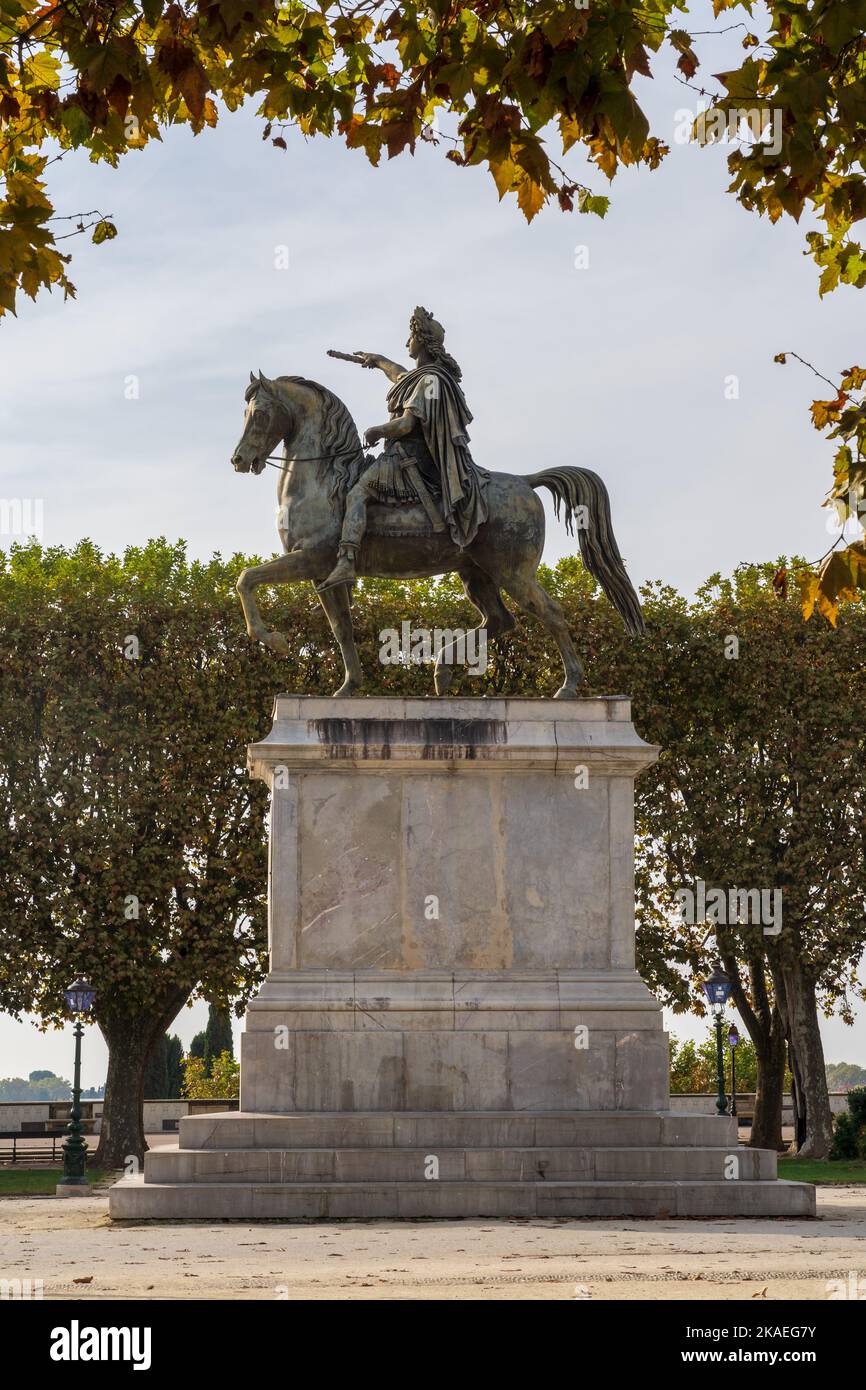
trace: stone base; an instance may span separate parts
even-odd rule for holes
[[[58,1183],[55,1190],[56,1197],[88,1197],[92,1195],[92,1189],[90,1185],[86,1183],[73,1185]]]
[[[662,1110],[668,1105],[668,1045],[658,1004],[634,970],[502,972],[482,971],[298,971],[273,971],[248,1010],[241,1057],[241,1110],[258,1112],[331,1111],[425,1111]]]
[[[739,1148],[731,1117],[635,1112],[523,1113],[487,1111],[456,1114],[384,1113],[265,1115],[239,1112],[183,1118],[178,1149],[156,1149],[146,1155],[144,1175],[119,1181],[110,1191],[110,1214],[113,1219],[304,1220],[506,1217],[717,1217],[815,1216],[815,1189],[811,1185],[777,1181],[775,1152]]]
[[[634,779],[658,754],[637,736],[625,697],[570,700],[302,698],[278,696],[272,731],[249,749],[251,771],[271,786],[269,902],[270,974],[248,1009],[241,1058],[241,1114],[184,1118],[178,1149],[148,1153],[142,1177],[122,1181],[110,1191],[113,1218],[283,1219],[562,1216],[814,1215],[814,1188],[776,1181],[776,1155],[740,1149],[731,1119],[670,1113],[667,1042],[660,1007],[635,970],[633,852]]]

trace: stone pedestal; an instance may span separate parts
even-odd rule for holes
[[[775,1181],[775,1155],[737,1150],[734,1122],[713,1116],[678,1116],[669,1112],[667,1042],[658,1005],[634,967],[633,780],[658,754],[635,734],[627,698],[561,701],[510,699],[326,699],[279,696],[271,734],[249,748],[250,772],[271,785],[269,916],[270,975],[248,1010],[242,1044],[240,1113],[184,1119],[179,1149],[148,1154],[143,1179],[126,1179],[110,1193],[113,1216],[392,1216],[572,1214],[813,1214],[814,1189]]]

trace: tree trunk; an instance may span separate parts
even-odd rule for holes
[[[143,1095],[145,1071],[153,1046],[173,1021],[189,996],[190,990],[174,990],[168,999],[140,1014],[133,1015],[123,1012],[103,1014],[97,1019],[109,1050],[108,1071],[99,1143],[92,1162],[94,1167],[109,1169],[123,1168],[132,1173],[140,1170],[147,1146],[143,1127]]]
[[[767,984],[766,970],[762,958],[756,957],[748,961],[749,977],[749,993],[743,986],[736,957],[719,942],[720,957],[732,986],[733,999],[755,1047],[757,1064],[757,1079],[754,1117],[749,1142],[750,1147],[783,1150],[782,1123],[786,1044],[784,1020],[775,1002],[771,1002]]]
[[[136,1172],[142,1163],[146,1147],[143,1125],[143,1097],[144,1075],[150,1050],[145,1044],[141,1019],[111,1019],[100,1021],[100,1027],[108,1047],[108,1070],[99,1142],[93,1161],[95,1167],[107,1169],[125,1168],[129,1172]]]
[[[797,1057],[793,1047],[789,1044],[789,1054],[788,1059],[791,1076],[792,1117],[794,1133],[793,1143],[795,1152],[799,1152],[805,1144],[808,1130],[807,1123],[806,1097],[799,1071]]]
[[[784,1146],[782,1131],[786,1045],[782,1021],[778,1011],[774,1008],[774,1025],[764,1048],[755,1043],[758,1063],[758,1073],[754,1115],[749,1142],[750,1147],[782,1150]]]
[[[826,1076],[823,1048],[819,1027],[815,983],[798,959],[781,962],[777,972],[784,998],[783,1010],[788,1038],[792,1053],[792,1068],[797,1080],[797,1102],[805,1111],[805,1140],[797,1150],[803,1157],[828,1158],[832,1142],[833,1126]]]

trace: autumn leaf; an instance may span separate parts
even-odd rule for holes
[[[545,190],[525,173],[519,176],[517,187],[518,204],[527,221],[531,222],[543,206],[546,198]]]
[[[658,167],[668,147],[651,129],[635,91],[651,74],[651,55],[669,40],[681,79],[690,83],[699,67],[693,40],[675,0],[629,0],[577,9],[572,0],[516,0],[508,6],[395,5],[382,11],[321,0],[314,6],[251,0],[132,0],[122,5],[48,5],[45,0],[0,0],[11,35],[0,36],[0,178],[16,174],[33,183],[42,149],[86,148],[92,160],[113,164],[180,122],[196,133],[217,124],[218,111],[254,102],[262,118],[284,133],[293,126],[310,136],[339,135],[376,165],[384,144],[390,158],[413,153],[419,133],[427,137],[434,103],[458,122],[461,150],[445,139],[427,142],[464,170],[487,163],[499,193],[516,192],[521,213],[531,218],[549,196],[567,213],[576,205],[568,175],[554,168],[539,132],[558,126],[564,153],[578,145],[608,180],[625,164]],[[863,95],[862,0],[823,6],[819,25],[802,22],[800,0],[769,6],[766,30],[745,33],[740,64],[719,75],[727,93],[716,103],[722,113],[745,105],[780,118],[780,149],[764,141],[729,153],[730,191],[747,210],[772,220],[811,218],[805,242],[818,270],[818,291],[823,297],[842,284],[866,288],[866,252],[851,235],[866,219],[866,99]],[[45,254],[53,200],[37,216],[27,218],[8,242],[0,314],[14,307],[15,288],[71,287],[62,261]],[[23,62],[18,61],[15,32],[30,33]],[[732,0],[714,0],[715,15],[732,7]],[[526,174],[529,183],[508,172],[508,161]]]
[[[92,241],[96,244],[101,244],[116,237],[118,233],[115,224],[110,221],[105,219],[100,219],[93,228],[92,237]]]

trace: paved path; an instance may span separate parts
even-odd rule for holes
[[[112,1224],[103,1192],[89,1199],[7,1198],[0,1201],[0,1278],[42,1278],[45,1298],[139,1298],[548,1300],[685,1299],[826,1299],[828,1280],[856,1273],[866,1294],[866,1187],[818,1188],[818,1220],[609,1221],[569,1220],[294,1224]]]

